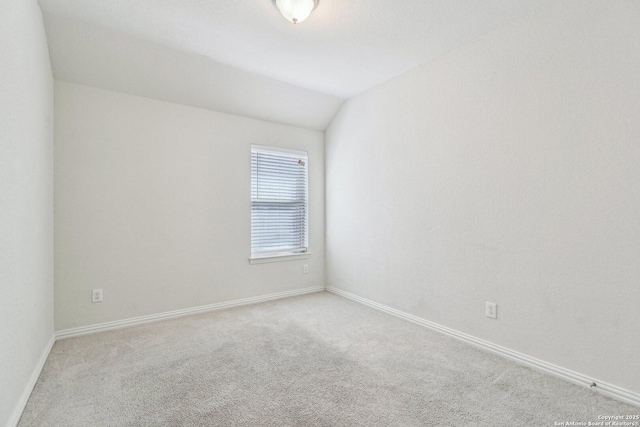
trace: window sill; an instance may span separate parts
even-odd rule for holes
[[[249,258],[250,264],[258,264],[278,262],[288,261],[292,261],[296,260],[309,258],[310,254],[309,252],[305,252],[307,253],[295,254],[274,255],[258,257],[253,257]]]

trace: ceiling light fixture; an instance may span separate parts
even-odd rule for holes
[[[291,22],[295,24],[299,23],[307,19],[318,4],[318,0],[275,0],[276,6],[284,17]]]

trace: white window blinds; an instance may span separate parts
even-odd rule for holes
[[[308,244],[307,231],[307,193],[308,159],[306,153],[288,151],[252,146],[251,155],[251,258],[306,253]]]

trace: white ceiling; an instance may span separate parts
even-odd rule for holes
[[[323,130],[340,106],[341,101],[442,55],[458,46],[468,43],[515,18],[549,2],[544,0],[320,0],[318,7],[308,20],[296,26],[288,22],[279,14],[272,0],[39,0],[44,14],[55,78],[131,93],[141,84],[148,86],[137,94],[276,121],[284,121],[267,110],[256,116],[256,111],[243,112],[251,102],[257,100],[251,90],[271,93],[276,90],[288,94],[283,100],[261,100],[267,103],[289,102],[294,98],[311,110],[310,114],[320,119],[299,118],[285,107],[275,107],[290,115],[286,123]],[[247,80],[246,98],[227,108],[221,108],[204,99],[213,96],[225,98],[225,106],[237,96],[228,89],[242,87]],[[180,93],[182,102],[173,98]]]
[[[45,21],[53,72],[56,79],[104,89],[192,106],[310,129],[325,130],[343,103],[341,99],[222,64],[203,56],[181,51],[147,41],[127,34],[64,18],[46,15]]]

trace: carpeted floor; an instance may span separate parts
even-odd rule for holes
[[[325,292],[61,341],[56,343],[22,417],[19,426],[470,426],[553,426],[555,421],[597,421],[597,415],[638,414],[639,409],[534,371],[445,336],[334,295]]]

